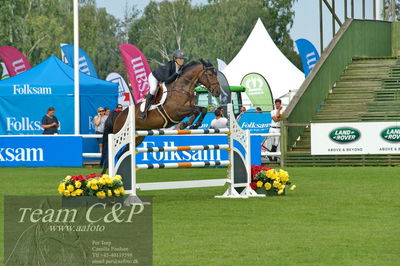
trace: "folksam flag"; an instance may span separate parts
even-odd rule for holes
[[[133,98],[131,94],[131,92],[123,77],[119,74],[115,72],[112,72],[106,77],[106,81],[112,82],[118,84],[118,89],[119,87],[118,94],[118,104],[120,104],[124,106],[124,108],[128,107],[129,105],[133,105]]]
[[[0,47],[0,56],[5,64],[8,72],[10,76],[11,77],[23,72],[31,68],[30,64],[24,55],[17,49],[13,47],[9,46],[2,46],[4,47]]]
[[[319,55],[316,49],[312,43],[305,39],[299,39],[295,41],[302,61],[303,70],[306,78],[315,65],[319,58]]]
[[[98,76],[94,66],[91,60],[84,50],[80,48],[79,49],[79,70],[84,73],[90,76],[98,78]],[[65,45],[61,46],[62,51],[68,63],[71,67],[74,67],[74,45],[70,44]]]
[[[144,55],[136,46],[129,44],[123,44],[119,46],[119,48],[122,54],[124,63],[126,68],[131,85],[132,91],[134,95],[134,100],[136,104],[140,102],[141,98],[142,100],[149,91],[148,75],[152,72],[151,71],[150,67]]]

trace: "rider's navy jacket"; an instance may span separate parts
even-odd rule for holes
[[[160,82],[164,82],[167,84],[171,83],[172,82],[176,79],[178,75],[176,72],[176,66],[174,61],[169,61],[166,65],[162,66],[159,67],[152,72],[153,76]]]

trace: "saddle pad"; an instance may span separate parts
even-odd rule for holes
[[[156,104],[151,105],[149,109],[149,111],[156,109],[159,106],[165,103],[167,95],[167,89],[164,82],[161,86],[163,91],[163,93],[160,102]],[[143,112],[145,107],[145,100],[144,98],[141,104],[140,102],[140,111]]]

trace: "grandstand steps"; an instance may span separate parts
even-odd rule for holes
[[[320,106],[312,119],[312,123],[358,122],[389,121],[400,121],[400,64],[395,57],[387,57],[385,58],[353,58],[353,60],[345,70],[339,79],[332,87],[326,99]],[[310,127],[306,127],[293,146],[288,152],[285,162],[286,166],[293,166],[297,165],[308,166],[326,165],[327,166],[341,166],[358,165],[362,166],[371,165],[387,166],[392,165],[400,165],[400,154],[394,155],[328,155],[324,156],[318,155],[311,155],[311,136]]]

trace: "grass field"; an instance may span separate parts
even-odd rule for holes
[[[293,183],[297,184],[297,189],[282,197],[254,198],[245,200],[239,199],[214,199],[214,195],[224,193],[224,187],[195,189],[139,192],[139,195],[153,195],[154,235],[154,265],[346,265],[400,265],[400,167],[339,167],[313,168],[303,167],[301,168],[287,168]],[[56,195],[59,181],[68,174],[87,174],[99,169],[69,168],[0,168],[0,174],[2,182],[1,195]],[[183,180],[211,178],[223,178],[227,169],[168,169],[139,171],[139,179],[147,182],[174,180]],[[3,223],[0,224],[0,238],[3,242]],[[3,204],[0,204],[0,215],[3,222]]]

